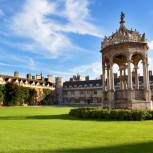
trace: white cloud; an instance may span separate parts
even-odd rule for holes
[[[10,67],[16,67],[21,68],[21,66],[9,64],[0,62],[0,65]]]
[[[152,51],[153,49],[153,41],[149,42],[148,43],[149,47]]]
[[[78,66],[74,68],[71,70],[73,73],[73,74],[77,74],[78,73],[82,75],[90,75],[91,79],[94,79],[98,77],[102,74],[102,71],[101,62],[93,62],[95,63],[91,63],[86,65]]]
[[[0,10],[0,16],[6,15],[5,14],[1,8]]]
[[[84,34],[92,35],[94,36],[101,37],[101,31],[93,24],[89,21],[90,15],[88,7],[89,3],[88,0],[71,0],[57,1],[39,0],[35,1],[27,0],[21,12],[19,12],[13,16],[10,27],[16,35],[26,38],[30,39],[32,41],[33,47],[30,43],[30,47],[28,51],[33,51],[33,50],[37,53],[45,55],[51,55],[54,57],[58,57],[61,53],[63,56],[63,51],[67,53],[78,47],[71,43],[71,39],[67,35],[67,33]],[[22,44],[20,45],[26,46],[26,44]],[[56,19],[60,18],[62,21]],[[64,7],[61,6],[64,4]]]
[[[88,0],[67,0],[66,3],[65,8],[65,12],[64,10],[63,15],[69,20],[69,24],[66,25],[64,30],[68,32],[70,32],[82,34],[86,34],[93,35],[98,37],[102,37],[102,35],[101,30],[96,27],[95,25],[91,24],[88,20],[90,17],[89,9],[88,8],[88,4],[89,6]]]
[[[30,69],[34,70],[35,68],[36,70],[36,65],[34,60],[31,58],[29,58],[29,61],[28,61]]]
[[[153,70],[153,58],[152,57],[148,57],[149,69],[149,70]]]

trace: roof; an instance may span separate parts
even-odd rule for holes
[[[108,37],[105,36],[105,37],[101,45],[102,45],[101,48],[102,49],[110,45],[118,44],[126,42],[135,42],[144,43],[148,42],[146,40],[145,33],[141,35],[138,31],[137,32],[135,28],[135,30],[130,29],[132,30],[128,30],[125,25],[125,20],[124,22],[125,15],[122,11],[121,13],[120,26],[118,30],[117,29],[115,33],[112,33],[112,35]]]
[[[63,86],[68,86],[72,85],[70,86],[78,85],[76,86],[83,85],[81,86],[87,85],[88,87],[91,83],[93,86],[96,86],[98,83],[100,87],[102,84],[102,80],[87,80],[89,81],[85,80],[87,81],[67,81],[63,83]]]
[[[100,79],[96,80],[90,80],[86,81],[88,80],[82,81],[67,81],[63,83],[63,86],[72,86],[76,85],[74,86],[78,85],[77,86],[81,85],[84,86],[85,85],[90,86],[92,83],[93,86],[97,86],[98,83],[100,87],[101,85],[102,87],[102,80]],[[114,81],[115,85],[119,82],[119,78],[114,78]]]
[[[0,78],[1,77],[6,81],[11,78],[13,81],[19,80],[20,82],[22,80],[24,82],[28,81],[30,83],[34,83],[32,82],[37,83],[43,84],[44,83],[45,84],[54,85],[54,84],[45,80],[46,81],[41,80],[37,80],[24,78],[11,76],[7,75],[0,74]]]

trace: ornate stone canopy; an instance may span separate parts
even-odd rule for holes
[[[103,90],[103,100],[102,104],[104,107],[115,108],[128,108],[133,109],[141,107],[142,109],[147,108],[145,109],[149,109],[151,108],[150,99],[151,98],[150,93],[149,81],[148,68],[148,47],[149,49],[145,35],[145,33],[141,35],[137,30],[128,30],[125,25],[125,15],[122,11],[121,13],[120,20],[120,26],[118,30],[110,36],[108,37],[105,36],[104,40],[101,44],[102,62]],[[120,83],[120,91],[117,91],[114,86],[114,80],[113,65],[117,64],[119,68],[119,72],[120,76],[119,75]],[[142,61],[143,69],[143,87],[140,89],[139,85],[138,64],[141,60]],[[135,65],[134,66],[134,70],[135,74],[134,78],[135,86],[133,86],[133,81],[131,69],[131,64]],[[138,101],[139,100],[143,101],[143,103],[137,103]]]

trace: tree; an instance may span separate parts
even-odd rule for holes
[[[24,95],[22,89],[22,88],[23,87],[19,86],[13,82],[9,82],[11,83],[7,83],[5,86],[5,101],[4,105],[9,106],[18,106],[23,105],[24,101]]]
[[[37,101],[37,91],[35,89],[29,88],[28,87],[29,93],[29,97],[27,99],[27,104],[30,105],[35,105]]]
[[[41,104],[44,105],[49,105],[53,104],[53,102],[52,91],[49,89],[43,89],[43,97],[41,101]]]
[[[0,85],[0,105],[4,104],[3,103],[4,97],[4,85]]]
[[[28,104],[28,100],[30,95],[29,92],[29,88],[25,87],[22,87],[23,97],[25,105],[26,104]]]

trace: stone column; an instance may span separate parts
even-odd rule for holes
[[[144,60],[143,63],[143,75],[144,89],[144,98],[146,101],[150,101],[151,97],[151,92],[149,86],[149,75],[148,68],[148,64],[146,60]]]
[[[110,67],[107,63],[107,90],[110,90]]]
[[[138,70],[138,65],[135,65],[134,70],[135,68],[135,89],[139,89],[139,83]]]
[[[128,64],[128,89],[132,89],[132,80],[131,67],[131,61],[129,59]]]
[[[123,80],[120,80],[120,89],[124,90],[123,89]],[[122,76],[122,69],[120,67],[119,71],[120,69],[120,76]]]
[[[106,64],[102,65],[102,72],[103,70],[102,79],[103,87],[103,91],[105,91],[105,65]]]
[[[146,68],[147,82],[147,97],[146,97],[148,101],[151,101],[151,93],[150,86],[149,73],[148,68],[149,64],[147,62]]]
[[[146,61],[141,62],[143,63],[143,84],[145,90],[147,88],[146,83]]]
[[[110,66],[110,89],[114,90],[114,78],[113,67],[113,63],[111,63]]]
[[[124,84],[124,91],[127,88],[126,83],[128,82],[125,80],[123,81],[123,84]],[[124,77],[126,76],[126,64],[124,68]],[[124,78],[124,79],[126,79]]]
[[[150,85],[149,74],[148,67],[149,65],[150,64],[146,63],[146,88],[149,89],[150,89]]]
[[[132,83],[132,79],[131,66],[131,60],[128,60],[128,86],[127,95],[128,103],[132,102],[133,96]],[[128,108],[129,108],[132,106],[128,104]]]
[[[110,68],[109,79],[109,89],[111,90],[108,91],[109,95],[109,108],[114,108],[115,107],[114,104],[115,106],[114,101],[114,80],[113,67],[113,63],[114,62],[110,61],[110,66],[109,64]]]

